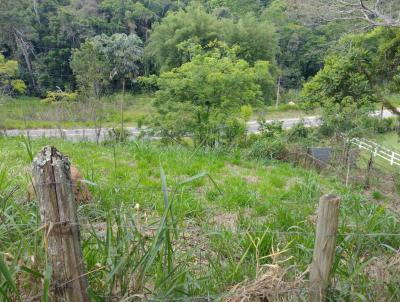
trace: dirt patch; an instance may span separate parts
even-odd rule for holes
[[[257,176],[251,175],[246,175],[248,176],[244,176],[243,178],[247,183],[252,184],[258,183],[260,180],[261,179]]]
[[[397,276],[400,282],[400,277],[398,274],[400,271],[400,249],[395,255],[391,256],[383,256],[375,258],[365,269],[364,271],[368,278],[378,281],[378,283],[382,284],[391,282]]]
[[[292,177],[288,179],[285,186],[285,190],[287,191],[293,188],[294,186],[302,181],[302,179],[298,177]]]
[[[219,229],[224,229],[232,231],[236,230],[237,226],[238,219],[238,215],[233,213],[220,213],[222,214],[217,214],[212,217],[209,221],[212,225],[214,225]]]
[[[288,271],[277,264],[271,264],[254,280],[243,282],[233,287],[228,294],[228,296],[225,300],[225,302],[257,302],[280,301],[302,301],[301,297],[305,298],[306,292],[306,283],[304,279],[305,272],[291,280],[286,279]]]

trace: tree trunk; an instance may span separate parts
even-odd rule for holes
[[[121,109],[121,134],[120,138],[122,142],[123,141],[125,140],[124,127],[124,107],[125,89],[125,78],[123,78],[122,81],[122,92]]]

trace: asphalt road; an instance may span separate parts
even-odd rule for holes
[[[7,136],[20,136],[29,134],[30,138],[51,137],[61,137],[73,141],[85,140],[92,141],[96,141],[96,130],[93,128],[78,128],[74,129],[34,129],[18,130],[14,129],[1,132]],[[302,121],[304,122],[306,126],[313,127],[319,126],[321,124],[321,120],[319,116],[310,116],[302,118],[295,118],[279,119],[283,124],[283,128],[289,129]],[[247,123],[247,128],[250,133],[258,133],[258,121],[251,121]],[[133,127],[127,127],[126,130],[130,132],[131,136],[129,136],[133,139],[139,135],[140,129]],[[102,128],[99,139],[104,141],[108,134],[109,128]],[[389,111],[384,109],[383,114],[384,118],[392,117],[394,115]],[[380,111],[376,111],[374,115],[380,116]],[[272,122],[272,120],[268,120],[268,122]]]

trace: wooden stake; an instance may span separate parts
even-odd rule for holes
[[[280,100],[280,88],[281,76],[279,76],[277,84],[277,91],[276,98],[276,102],[275,106],[277,110],[278,109]]]
[[[374,153],[371,153],[370,159],[369,159],[366,172],[366,177],[365,181],[364,188],[367,189],[370,187],[370,176],[373,164],[374,158]]]
[[[53,147],[47,146],[40,152],[34,160],[32,166],[34,183],[36,188],[42,222],[44,225],[48,261],[52,267],[52,285],[50,294],[52,302],[86,302],[90,301],[86,291],[88,287],[87,278],[86,280],[80,241],[80,234],[72,185],[69,160]]]
[[[310,279],[309,302],[321,302],[326,300],[326,293],[330,283],[330,274],[333,262],[336,244],[336,236],[338,225],[340,198],[335,195],[329,194],[321,197],[319,202],[317,223],[315,244],[312,265],[311,263]]]

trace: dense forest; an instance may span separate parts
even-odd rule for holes
[[[24,94],[45,97],[49,100],[99,100],[103,96],[118,92],[155,92],[154,106],[159,114],[154,121],[146,121],[169,137],[180,137],[190,129],[202,140],[205,132],[215,131],[220,127],[239,126],[234,118],[226,122],[228,116],[243,110],[250,112],[255,106],[277,104],[282,94],[287,101],[300,102],[304,108],[322,107],[325,113],[343,113],[330,118],[333,123],[340,121],[340,127],[349,129],[354,126],[354,118],[346,113],[356,110],[364,112],[373,108],[375,103],[380,102],[390,109],[395,107],[384,97],[399,90],[400,31],[396,14],[399,4],[395,1],[354,1],[297,1],[289,0],[255,1],[224,0],[219,1],[125,0],[80,1],[76,0],[1,1],[0,64],[0,83],[3,93],[13,96]]]
[[[238,46],[237,57],[253,65],[256,61],[263,60],[270,62],[270,71],[276,84],[279,76],[281,85],[286,88],[299,88],[303,82],[312,76],[323,66],[324,58],[328,51],[347,30],[345,25],[338,23],[308,25],[300,20],[291,18],[287,13],[289,2],[284,0],[270,1],[183,1],[163,0],[149,1],[122,0],[82,1],[76,0],[12,1],[6,0],[1,3],[0,25],[2,29],[0,35],[0,49],[6,60],[17,60],[19,65],[19,77],[27,84],[27,93],[37,95],[45,95],[47,91],[61,90],[66,91],[73,91],[79,86],[83,56],[93,47],[100,52],[96,55],[90,54],[92,61],[103,65],[105,57],[114,61],[101,66],[100,75],[101,89],[109,92],[122,88],[122,79],[126,79],[128,89],[139,89],[136,79],[140,75],[158,74],[176,67],[189,60],[199,46],[205,53],[214,47],[209,44],[217,41],[225,43],[229,47]],[[117,60],[130,61],[131,66],[119,66]],[[20,93],[18,86],[13,92]],[[131,61],[128,56],[136,56]],[[16,77],[11,71],[10,77]]]

